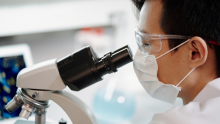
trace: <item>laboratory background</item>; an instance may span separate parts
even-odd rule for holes
[[[13,124],[17,119],[25,120],[18,116],[21,109],[19,109],[13,113],[8,113],[3,107],[13,98],[16,93],[16,77],[19,71],[29,66],[51,59],[60,59],[86,46],[90,45],[100,57],[107,53],[115,50],[128,44],[135,55],[137,47],[134,36],[134,29],[137,23],[133,10],[134,8],[130,0],[18,0],[14,1],[4,0],[0,0],[0,85],[0,124]],[[173,107],[173,105],[151,98],[142,87],[137,78],[133,70],[133,63],[130,63],[118,69],[118,72],[104,76],[103,80],[80,91],[73,91],[66,87],[65,90],[76,96],[89,106],[94,113],[99,124],[145,124],[149,122],[155,113],[161,113]],[[68,124],[72,123],[68,116],[62,108],[54,102],[50,100],[50,104],[46,114],[46,121],[58,123],[61,119],[66,120]],[[21,49],[29,49],[23,53],[16,52],[22,45],[26,47]],[[178,99],[174,105],[182,105],[182,100]],[[10,54],[1,50],[10,49]],[[34,121],[34,114],[28,119]]]

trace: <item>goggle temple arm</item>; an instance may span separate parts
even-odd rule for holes
[[[220,43],[215,41],[209,41],[209,43],[220,46]]]

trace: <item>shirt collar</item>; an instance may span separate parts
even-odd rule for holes
[[[219,97],[220,97],[220,78],[218,78],[208,83],[200,92],[194,99],[193,102],[200,102],[205,101],[212,98]]]

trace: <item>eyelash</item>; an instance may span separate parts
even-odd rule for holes
[[[149,44],[143,44],[144,47],[149,46]]]

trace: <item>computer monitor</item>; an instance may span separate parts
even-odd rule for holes
[[[5,105],[13,98],[16,93],[17,88],[16,85],[16,78],[19,71],[26,67],[31,66],[33,63],[29,46],[25,44],[18,44],[20,45],[1,46],[0,49],[0,120],[7,119],[19,116],[20,110],[20,109],[12,113],[8,113],[4,108]]]

